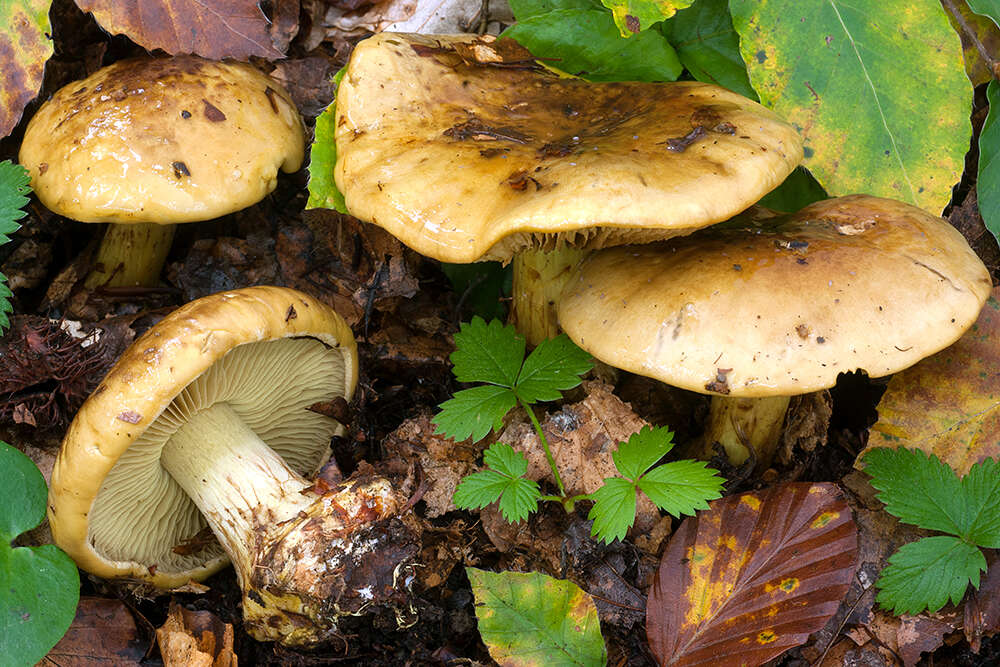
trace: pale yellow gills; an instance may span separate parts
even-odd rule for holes
[[[988,271],[957,231],[942,219],[904,203],[861,195],[818,202],[795,214],[764,220],[717,225],[686,237],[652,245],[614,248],[589,255],[570,282],[558,307],[559,323],[572,339],[597,358],[612,365],[696,392],[755,397],[795,395],[833,386],[839,373],[863,368],[873,378],[891,374],[953,343],[975,320],[992,287]]]
[[[585,249],[680,235],[731,217],[777,186],[802,159],[801,141],[795,129],[758,104],[719,87],[700,83],[594,83],[556,76],[529,60],[495,63],[502,43],[469,35],[431,36],[381,33],[358,44],[338,90],[335,177],[352,215],[383,227],[416,251],[443,261],[509,260],[513,253],[528,247],[554,248],[557,238]]]
[[[47,208],[70,219],[87,222],[146,222],[164,224],[212,219],[252,205],[275,188],[277,170],[296,171],[303,161],[304,133],[298,113],[288,96],[276,82],[250,65],[233,62],[215,62],[192,56],[124,60],[101,69],[89,77],[63,87],[37,111],[27,127],[18,160],[31,172],[33,190]]]

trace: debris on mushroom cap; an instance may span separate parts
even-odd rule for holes
[[[501,62],[476,57],[475,45],[495,44],[474,35],[427,36],[381,33],[357,45],[338,90],[336,132],[338,155],[335,176],[352,216],[380,225],[416,251],[443,261],[507,260],[519,249],[569,242],[589,248],[650,241],[681,234],[732,217],[780,183],[802,158],[801,140],[794,129],[757,103],[715,86],[699,83],[592,83],[555,76],[526,57],[509,62],[504,49],[494,49]]]
[[[387,481],[371,473],[356,475],[334,487],[306,481],[329,457],[329,438],[344,431],[340,422],[311,408],[339,397],[350,398],[357,381],[357,351],[351,330],[333,310],[305,294],[279,287],[255,287],[203,297],[173,312],[139,338],[126,352],[79,411],[67,433],[53,471],[49,500],[49,519],[55,541],[82,567],[99,576],[134,578],[168,589],[206,578],[232,560],[244,593],[245,628],[259,639],[311,645],[335,633],[337,616],[373,605],[398,603],[409,560],[416,551],[411,531],[396,518],[404,502]]]
[[[41,106],[26,129],[19,160],[31,173],[33,189],[45,206],[63,216],[83,222],[153,222],[161,224],[207,220],[247,207],[275,188],[277,170],[296,171],[303,162],[304,134],[301,119],[287,94],[277,82],[248,64],[211,61],[192,56],[124,60],[99,70],[91,76],[63,87]]]
[[[832,386],[840,372],[862,369],[875,378],[896,372],[953,343],[975,320],[991,289],[989,272],[956,230],[943,220],[905,203],[857,194],[816,203],[795,214],[754,221],[743,218],[662,243],[610,249],[591,254],[570,281],[558,306],[559,323],[574,341],[597,358],[615,366],[696,392],[755,397],[800,394]]]

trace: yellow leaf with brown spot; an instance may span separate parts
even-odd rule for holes
[[[18,123],[25,107],[37,94],[42,82],[45,63],[53,52],[53,44],[49,34],[51,30],[48,16],[51,0],[13,0],[0,3],[0,104],[0,137],[7,136]]]
[[[879,421],[872,426],[866,450],[858,458],[859,462],[870,447],[918,448],[936,456],[964,476],[975,463],[988,458],[1000,459],[1000,288],[995,288],[975,323],[955,344],[893,376],[878,406]]]
[[[711,665],[717,667],[759,665],[802,643],[833,616],[848,590],[857,562],[857,531],[849,509],[835,484],[793,483],[713,501],[709,509],[683,522],[666,548],[647,603],[647,636],[653,652],[662,666]]]
[[[270,23],[262,11],[257,0],[146,0],[76,0],[76,4],[85,12],[91,12],[102,27],[112,33],[125,35],[148,50],[161,49],[172,55],[193,53],[211,59],[233,58],[246,61],[250,55],[273,59],[282,58],[282,52],[275,48],[270,32]]]

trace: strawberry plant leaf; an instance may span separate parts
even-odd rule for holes
[[[502,425],[504,417],[516,403],[516,396],[511,389],[493,385],[485,385],[456,392],[453,397],[440,405],[440,410],[431,421],[437,427],[435,433],[460,441],[472,437],[474,442],[481,440],[492,430],[498,430]]]
[[[521,477],[527,472],[528,464],[526,457],[509,445],[504,443],[494,443],[484,453],[484,462],[486,466],[508,477]]]
[[[459,332],[454,335],[456,349],[449,358],[453,365],[453,373],[459,382],[481,382],[511,388],[515,387],[524,357],[526,344],[523,337],[517,334],[513,326],[504,324],[498,320],[493,320],[487,324],[482,318],[474,317],[471,322],[461,324]]]
[[[22,209],[28,202],[28,195],[31,191],[29,173],[20,165],[5,160],[0,163],[0,246],[10,241],[9,235],[15,232],[21,226],[16,222],[27,214]],[[9,325],[8,314],[12,309],[9,298],[13,295],[6,285],[6,277],[0,272],[0,332]]]
[[[655,428],[651,426],[647,426],[630,436],[629,440],[619,445],[612,457],[616,467],[623,477],[632,480],[637,479],[673,448],[673,433],[666,427]]]
[[[623,539],[634,521],[636,506],[636,490],[634,482],[620,478],[608,478],[598,490],[590,495],[595,502],[587,516],[593,523],[591,534],[605,543]]]
[[[993,459],[988,459],[973,466],[961,480],[964,502],[972,516],[962,537],[977,545],[988,548],[1000,548],[1000,463]]]
[[[488,466],[487,470],[466,476],[459,483],[453,496],[453,501],[457,507],[464,509],[480,509],[496,501],[505,520],[511,523],[516,523],[526,518],[535,511],[541,494],[537,482],[523,478],[528,468],[528,463],[524,455],[516,451],[509,445],[502,443],[494,443],[484,453],[484,463]]]
[[[661,509],[678,518],[684,515],[693,515],[696,511],[709,508],[707,501],[721,498],[721,491],[725,480],[718,475],[718,471],[707,467],[705,462],[692,460],[683,460],[664,464],[644,474],[638,481],[638,488],[644,493]]]
[[[986,570],[987,564],[984,556],[978,548],[952,536],[934,536],[904,545],[887,560],[889,564],[882,572],[876,584],[879,590],[876,601],[896,614],[916,614],[926,609],[933,613],[945,605],[949,599],[955,604],[960,603],[970,582],[978,589],[981,572]]]
[[[337,156],[335,137],[336,96],[328,107],[317,117],[313,141],[310,151],[310,163],[307,168],[309,175],[307,208],[323,208],[332,209],[344,214],[348,213],[346,207],[344,196],[335,183],[334,172]],[[337,71],[332,80],[334,88],[338,86],[346,71],[346,66]]]
[[[466,571],[476,600],[475,608],[480,632],[492,658],[501,665],[524,667],[538,665],[587,667],[606,664],[607,654],[601,632],[596,606],[591,596],[570,581],[558,580],[540,573],[490,572],[469,567]]]
[[[46,503],[46,486],[41,474],[26,455],[0,441],[0,591],[0,653],[5,664],[34,665],[52,648],[67,630],[74,617],[79,594],[79,578],[76,566],[66,554],[53,545],[11,548],[13,538],[39,524],[44,516]]]
[[[516,392],[519,398],[527,403],[557,400],[562,396],[560,391],[575,387],[581,383],[580,376],[594,367],[590,355],[577,346],[564,333],[554,338],[542,341],[528,357],[518,375],[516,383]]]
[[[971,522],[970,512],[975,510],[966,507],[962,484],[952,469],[937,458],[919,450],[877,448],[864,455],[864,469],[872,478],[871,485],[879,491],[877,498],[886,505],[886,511],[903,521],[927,529],[962,535]]]

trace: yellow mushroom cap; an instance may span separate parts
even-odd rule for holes
[[[446,262],[506,259],[526,247],[549,248],[562,240],[584,248],[648,241],[682,234],[732,217],[778,185],[802,159],[801,141],[795,129],[757,103],[716,86],[700,83],[593,83],[557,76],[537,66],[506,67],[490,62],[495,43],[472,35],[427,36],[381,33],[357,45],[338,89],[336,123],[337,162],[334,175],[352,216],[380,225],[417,252]]]
[[[281,287],[253,287],[206,296],[175,310],[134,342],[79,410],[64,439],[52,473],[48,515],[55,542],[84,569],[100,576],[142,579],[165,589],[207,577],[229,562],[219,545],[185,549],[207,526],[198,509],[159,463],[159,452],[183,419],[184,415],[224,401],[298,474],[310,475],[327,459],[330,437],[343,431],[339,422],[308,409],[311,405],[353,395],[358,373],[356,344],[349,327],[332,309],[308,295]]]
[[[605,363],[693,391],[751,397],[795,395],[833,386],[839,373],[863,368],[873,378],[894,373],[951,344],[974,322],[991,289],[990,274],[959,232],[944,220],[905,203],[863,195],[821,201],[791,215],[759,220],[739,219],[662,243],[609,249],[590,254],[570,280],[558,304],[559,324],[577,344]]]
[[[300,118],[288,95],[277,82],[248,64],[210,61],[194,56],[121,60],[61,89],[36,112],[25,132],[18,160],[31,172],[33,189],[43,204],[56,213],[80,222],[142,222],[167,224],[211,219],[251,206],[275,188],[277,170],[294,171],[302,165],[305,138]]]

